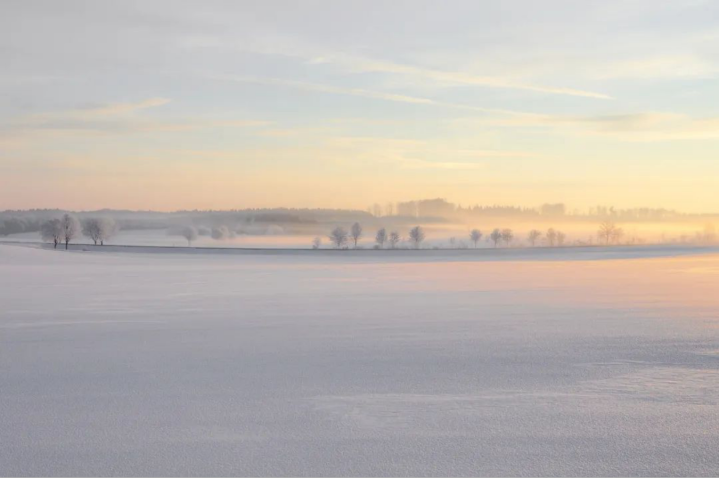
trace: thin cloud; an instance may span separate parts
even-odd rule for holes
[[[58,136],[73,136],[92,134],[121,134],[163,132],[194,130],[202,128],[257,128],[269,126],[271,122],[263,120],[241,119],[225,119],[219,120],[202,118],[163,120],[148,119],[140,113],[144,110],[165,105],[172,100],[165,98],[150,98],[139,102],[123,103],[110,103],[76,109],[46,112],[19,117],[0,128],[0,137],[4,134],[23,135],[42,133]]]
[[[158,98],[151,98],[135,103],[111,103],[106,105],[80,110],[80,114],[83,114],[95,116],[108,116],[131,113],[140,110],[161,106],[167,104],[172,101],[167,98],[156,97]]]
[[[544,128],[556,134],[577,134],[587,136],[601,136],[628,142],[656,142],[680,140],[696,140],[719,139],[719,117],[693,118],[687,115],[668,112],[644,112],[628,114],[577,116],[544,115],[522,116],[510,118],[485,118],[452,120],[452,124],[476,127],[494,126],[516,128]]]
[[[80,129],[101,129],[123,123],[135,112],[150,108],[162,106],[172,101],[166,98],[150,98],[142,101],[131,103],[110,103],[82,108],[58,111],[53,111],[29,115],[20,118],[10,124],[11,128],[18,129],[61,129],[65,130]]]
[[[282,56],[299,60],[309,65],[318,65],[329,64],[338,66],[347,71],[355,73],[380,73],[409,76],[438,83],[461,85],[473,85],[491,88],[521,90],[554,95],[561,95],[600,99],[614,99],[609,95],[598,92],[566,87],[549,86],[517,81],[495,76],[476,75],[464,72],[426,68],[389,61],[335,52],[318,53],[321,49],[293,40],[274,38],[270,40],[246,42],[241,44],[231,43],[229,47],[263,55]],[[228,42],[216,37],[185,38],[183,46],[191,48],[228,48]]]
[[[592,70],[602,72],[596,77],[601,80],[614,79],[630,79],[653,80],[657,79],[714,78],[719,74],[719,67],[713,62],[695,54],[676,54],[672,55],[662,55],[612,62]]]
[[[482,149],[465,149],[448,147],[440,142],[428,140],[376,137],[341,136],[328,138],[321,149],[327,152],[331,152],[331,156],[343,158],[344,162],[351,164],[358,161],[366,163],[377,163],[386,166],[393,164],[400,169],[413,169],[440,170],[450,171],[486,169],[492,161],[502,159],[540,157],[537,153],[523,151]]]
[[[487,165],[484,163],[460,162],[450,161],[432,161],[409,157],[403,157],[401,156],[394,159],[399,162],[400,167],[407,169],[424,169],[447,170],[472,170],[485,169]]]
[[[440,82],[467,85],[474,85],[495,88],[525,90],[548,94],[574,96],[601,99],[614,99],[606,94],[596,92],[564,87],[554,87],[517,82],[503,78],[487,76],[479,76],[461,72],[439,70],[424,68],[387,61],[383,61],[360,57],[341,55],[329,55],[310,59],[309,64],[318,64],[327,63],[338,64],[344,67],[357,72],[376,72],[409,75]]]
[[[330,85],[295,81],[275,78],[246,76],[216,75],[210,77],[211,79],[244,83],[249,83],[287,87],[301,90],[360,97],[395,102],[442,107],[507,115],[534,115],[532,113],[509,110],[481,107],[469,105],[438,101],[427,98],[389,93],[380,92],[358,88],[352,88],[338,87]]]

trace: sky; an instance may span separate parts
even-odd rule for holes
[[[719,212],[719,2],[707,1],[340,1],[1,1],[0,12],[0,210],[33,208],[178,210],[262,207],[333,207],[366,209],[367,205],[439,196],[457,203],[535,206],[547,202],[563,202],[582,210],[598,204],[622,207],[664,207],[689,212]]]

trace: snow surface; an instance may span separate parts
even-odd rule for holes
[[[719,255],[709,249],[643,248],[542,251],[357,251],[193,251],[177,248],[77,248],[68,252],[0,244],[0,475],[716,475],[719,461]]]

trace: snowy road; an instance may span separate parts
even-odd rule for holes
[[[0,244],[0,475],[716,475],[719,461],[719,255],[706,254],[588,261],[554,255],[550,260],[429,260],[414,255],[386,262],[339,255],[251,255],[55,251]]]

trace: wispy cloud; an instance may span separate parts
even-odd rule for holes
[[[127,123],[127,119],[133,117],[133,114],[139,111],[168,104],[171,100],[166,98],[150,98],[139,102],[121,103],[109,103],[59,111],[52,111],[28,115],[11,122],[9,127],[19,129],[60,129],[64,130],[81,129],[105,129],[109,127],[122,125]]]
[[[486,118],[453,120],[452,124],[479,127],[492,126],[518,128],[543,128],[558,134],[578,134],[588,136],[603,136],[618,140],[632,142],[656,142],[680,140],[696,140],[719,139],[719,117],[694,118],[687,115],[669,112],[644,112],[627,114],[574,116],[550,115],[529,115],[510,118]]]
[[[73,114],[77,116],[108,116],[132,113],[139,110],[162,106],[171,102],[171,100],[167,98],[156,97],[133,103],[111,103],[103,105],[86,108],[74,111]]]
[[[476,75],[464,72],[432,69],[356,56],[337,54],[331,54],[310,59],[309,63],[314,64],[331,63],[340,65],[349,70],[357,72],[376,72],[412,76],[446,84],[471,85],[493,88],[523,90],[547,94],[573,96],[600,99],[613,99],[610,95],[602,93],[565,87],[555,87],[532,84],[499,77]]]
[[[353,96],[395,102],[441,107],[507,115],[532,115],[532,113],[494,108],[488,108],[470,105],[439,101],[428,98],[381,92],[359,88],[349,88],[323,84],[303,82],[278,78],[224,75],[213,75],[210,79],[236,82],[278,86],[317,92]]]
[[[610,62],[605,65],[594,66],[593,71],[599,72],[596,76],[600,79],[668,79],[697,78],[715,78],[719,73],[719,65],[695,54],[664,54],[633,59],[629,59]]]
[[[186,38],[182,42],[183,46],[189,48],[232,48],[258,54],[288,57],[299,60],[308,65],[333,65],[351,73],[379,73],[414,78],[412,79],[445,85],[470,85],[500,89],[521,90],[553,95],[561,95],[600,99],[613,99],[609,94],[562,86],[549,86],[502,77],[487,75],[479,75],[467,72],[430,68],[340,52],[333,52],[298,40],[274,37],[262,39],[254,38],[250,41],[239,43],[216,37],[203,36]]]
[[[139,102],[119,103],[109,103],[73,109],[40,113],[20,117],[0,125],[0,134],[24,135],[42,133],[58,136],[76,136],[86,134],[119,134],[161,132],[184,131],[205,128],[236,127],[262,127],[269,126],[271,122],[263,120],[237,119],[215,119],[197,118],[186,119],[174,117],[170,120],[164,120],[148,118],[142,114],[144,110],[168,104],[171,100],[164,98],[150,98]]]
[[[444,161],[434,161],[426,160],[410,157],[403,157],[401,156],[396,158],[401,167],[407,169],[424,169],[447,170],[473,170],[486,169],[487,163]]]
[[[493,161],[504,159],[514,159],[534,157],[541,157],[536,153],[511,150],[460,148],[447,147],[442,141],[376,137],[340,136],[326,139],[322,149],[344,162],[362,162],[366,164],[381,164],[384,168],[393,167],[400,169],[421,169],[442,171],[465,170],[476,170],[485,169]]]

